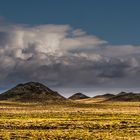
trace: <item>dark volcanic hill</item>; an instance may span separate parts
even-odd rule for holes
[[[109,101],[125,101],[132,102],[136,102],[140,101],[140,93],[135,93],[129,92],[131,93],[122,92],[118,94],[108,100]]]
[[[46,101],[44,102],[57,101],[61,101],[66,100],[65,98],[56,92],[50,89],[44,85],[40,83],[36,82],[27,82],[29,83],[21,84],[20,84],[13,88],[1,94],[0,95],[0,100],[10,100],[14,101],[31,102],[39,102]]]
[[[84,99],[89,98],[89,97],[81,93],[77,93],[73,95],[68,98],[68,99],[75,100]]]

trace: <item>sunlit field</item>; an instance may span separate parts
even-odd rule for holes
[[[114,140],[140,140],[140,102],[116,102],[88,103],[84,102],[78,102],[76,101],[71,103],[67,103],[55,105],[51,104],[46,105],[42,104],[26,103],[21,103],[1,101],[0,104],[0,139],[6,140],[13,139],[31,139],[35,140],[36,139],[40,140],[44,139],[45,140],[50,139],[65,140],[70,139],[76,140],[74,139],[83,140]]]

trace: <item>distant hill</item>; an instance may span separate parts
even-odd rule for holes
[[[134,93],[130,92],[130,93],[125,92],[121,92],[116,95],[112,94],[108,94],[100,95],[93,97],[93,99],[102,99],[102,101],[122,101],[135,102],[140,101],[140,94],[136,93]]]
[[[112,101],[113,102],[117,101],[122,102],[139,102],[140,100],[140,93],[135,93],[129,92],[131,93],[122,92],[116,95],[112,94],[107,93],[109,94],[98,95],[91,98],[88,98],[80,101],[80,100],[78,101],[88,103],[103,102]]]
[[[31,102],[46,102],[57,101],[55,102],[59,101],[62,101],[67,100],[65,98],[58,93],[50,89],[44,85],[40,83],[36,82],[27,82],[29,83],[21,84],[20,84],[13,88],[1,94],[0,95],[0,100],[7,100],[14,101]]]
[[[132,102],[136,102],[140,101],[140,93],[135,93],[129,92],[131,93],[122,92],[109,99],[107,100],[110,101],[125,101]]]
[[[68,98],[69,99],[74,100],[85,99],[89,98],[89,97],[81,93],[77,93],[73,95]]]
[[[115,96],[115,95],[107,93],[108,94],[98,95],[91,98],[86,98],[88,99],[82,100],[88,103],[101,102],[105,101]]]
[[[114,94],[106,93],[108,94],[98,95],[92,98],[103,98],[107,99],[111,98],[115,96]]]

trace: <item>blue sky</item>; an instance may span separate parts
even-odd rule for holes
[[[97,92],[102,91],[106,92],[118,89],[118,91],[123,90],[133,89],[134,91],[138,91],[140,84],[140,27],[139,29],[140,21],[140,7],[139,9],[140,1],[138,0],[78,0],[0,0],[0,73],[1,71],[0,80],[0,90],[5,90],[17,84],[31,81],[35,81],[43,83],[55,89],[69,93],[86,91],[91,94],[92,89]]]
[[[138,0],[133,0],[135,1],[129,0],[0,0],[0,16],[4,17],[7,20],[11,22],[26,24],[34,25],[51,23],[56,24],[68,24],[75,28],[81,28],[86,31],[90,34],[95,34],[95,35],[108,41],[113,44],[132,44],[136,45],[140,44],[140,38],[139,40],[140,32],[140,27],[139,29],[140,21],[140,7],[139,9],[140,1]]]

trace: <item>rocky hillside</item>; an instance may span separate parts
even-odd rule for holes
[[[9,90],[4,93],[0,94],[0,100],[7,100],[14,101],[31,102],[43,102],[58,101],[62,101],[66,100],[65,98],[58,93],[50,89],[44,85],[40,83],[36,82],[27,82],[29,83],[21,84],[20,84],[13,88]]]

